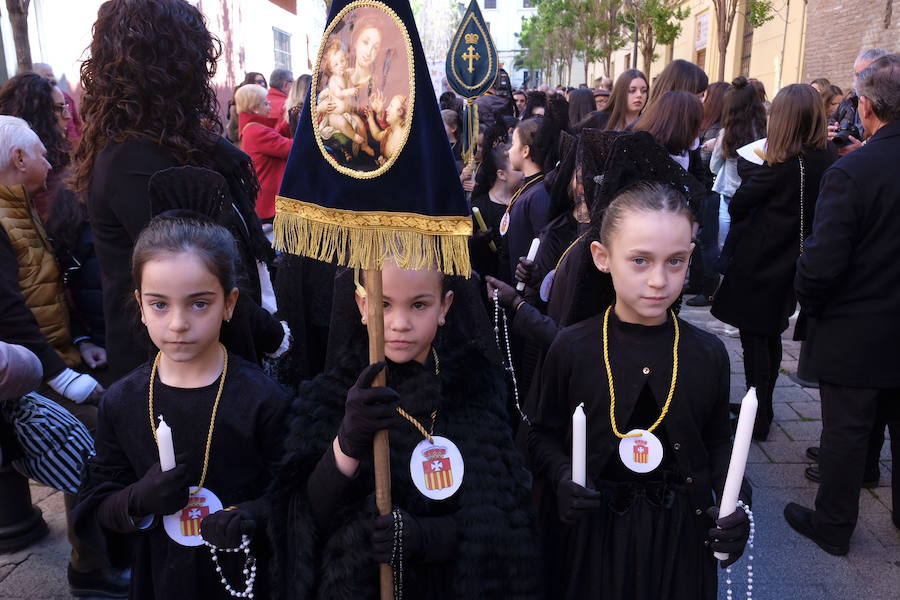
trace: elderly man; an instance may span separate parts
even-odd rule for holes
[[[269,80],[269,89],[267,97],[270,104],[269,118],[274,119],[276,124],[283,119],[287,97],[293,82],[293,76],[291,71],[286,69],[276,68],[271,74]]]
[[[858,95],[853,91],[842,100],[830,119],[834,124],[829,127],[829,139],[833,138],[841,123],[846,121],[851,125],[855,125],[863,137],[867,136],[865,125],[861,120],[858,108]],[[877,48],[871,48],[863,51],[859,54],[853,65],[854,78],[856,77],[874,61],[889,54],[884,50]],[[857,149],[861,146],[861,141],[852,137],[851,143],[838,148],[839,154],[844,155]]]
[[[812,370],[820,379],[823,426],[819,463],[821,482],[813,510],[791,503],[783,511],[790,526],[831,554],[846,555],[858,515],[858,503],[868,442],[879,414],[891,427],[893,456],[900,460],[900,344],[900,193],[894,171],[900,162],[900,54],[878,58],[856,76],[855,87],[858,100],[858,113],[868,138],[861,148],[837,161],[822,178],[812,233],[798,262],[795,285],[800,306],[811,318],[809,337]],[[893,521],[900,528],[900,477],[893,477]]]

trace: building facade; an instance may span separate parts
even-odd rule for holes
[[[191,0],[206,17],[208,28],[221,40],[223,49],[214,83],[223,113],[235,86],[242,80],[246,71],[261,72],[267,77],[275,67],[290,68],[295,76],[310,72],[325,25],[325,0]],[[80,94],[79,68],[91,39],[91,30],[102,0],[31,0],[29,11],[29,38],[32,61],[48,63],[53,67],[62,87],[78,98]],[[0,36],[2,40],[2,63],[8,76],[16,73],[16,59],[11,26],[4,6],[0,6]]]
[[[513,88],[523,87],[527,74],[529,87],[537,87],[536,74],[515,67],[516,57],[520,51],[519,40],[523,20],[536,14],[535,0],[478,0],[478,4],[489,27],[490,32],[498,52],[499,63],[508,72]]]
[[[853,63],[857,55],[864,49],[879,47],[889,52],[900,52],[900,0],[809,0],[809,14],[806,35],[806,48],[803,72],[803,81],[824,77],[846,90],[852,86]]]

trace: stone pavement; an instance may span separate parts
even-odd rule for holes
[[[890,515],[891,497],[890,481],[892,468],[888,444],[883,448],[880,487],[860,492],[860,520],[851,542],[850,555],[843,557],[830,556],[789,528],[782,516],[783,507],[791,500],[812,507],[817,486],[804,478],[803,471],[810,462],[804,451],[809,445],[817,445],[821,428],[819,391],[800,388],[788,379],[787,374],[796,370],[799,344],[790,340],[790,329],[784,337],[784,357],[775,395],[775,422],[767,442],[753,443],[746,473],[754,487],[754,513],[756,525],[756,546],[754,552],[754,597],[759,600],[842,600],[849,599],[886,600],[900,598],[900,532],[893,526]],[[16,554],[0,554],[0,600],[60,599],[69,598],[65,575],[68,553],[61,495],[40,486],[32,485],[34,501],[43,511],[51,534],[29,548]],[[737,338],[720,335],[730,355],[732,374],[731,401],[740,401],[745,391],[741,347]],[[714,323],[707,309],[685,307],[681,316],[703,328]],[[734,598],[745,598],[744,579],[746,561],[745,557],[733,566]],[[720,597],[724,599],[724,572],[720,572]]]

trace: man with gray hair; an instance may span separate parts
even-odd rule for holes
[[[829,120],[829,140],[833,139],[834,135],[845,121],[858,129],[861,135],[860,139],[852,138],[851,143],[840,147],[838,151],[841,156],[858,149],[861,145],[861,141],[866,135],[864,125],[860,119],[858,109],[858,97],[856,91],[851,91],[842,101]],[[854,79],[874,61],[889,54],[885,50],[878,48],[869,48],[861,52],[856,59],[853,66]]]
[[[877,419],[889,423],[893,458],[900,460],[900,248],[900,188],[896,184],[896,168],[900,161],[900,55],[894,54],[877,59],[856,75],[859,116],[867,136],[861,148],[836,161],[825,173],[821,181],[811,236],[807,239],[797,265],[795,288],[802,311],[810,317],[808,336],[812,372],[820,379],[823,430],[819,455],[820,485],[813,510],[791,503],[783,511],[790,526],[831,554],[846,555],[857,520],[867,446]],[[900,476],[892,477],[893,523],[900,529]]]
[[[277,68],[271,72],[269,80],[269,89],[267,97],[271,106],[270,108],[269,117],[277,123],[283,119],[287,96],[293,83],[293,76],[291,71],[283,68]]]

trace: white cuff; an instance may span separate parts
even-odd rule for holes
[[[98,383],[92,376],[75,371],[67,367],[55,377],[46,382],[54,391],[78,404],[83,403],[95,389]]]
[[[274,352],[270,354],[270,358],[276,359],[282,356],[291,348],[292,342],[292,338],[290,329],[286,321],[280,321],[284,331],[284,336],[278,349]]]

